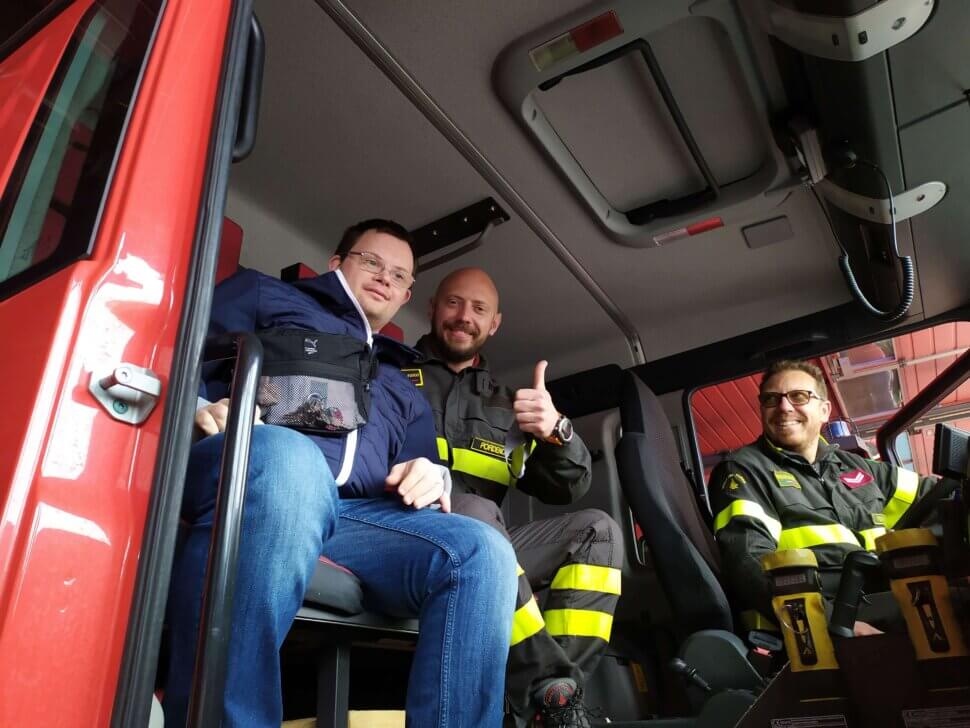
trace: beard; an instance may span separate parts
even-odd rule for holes
[[[487,337],[483,337],[477,329],[459,325],[452,326],[444,325],[435,329],[434,334],[435,344],[442,359],[449,363],[461,363],[473,359],[483,347]],[[446,331],[461,331],[469,334],[472,338],[463,344],[457,345],[450,343],[445,337]]]

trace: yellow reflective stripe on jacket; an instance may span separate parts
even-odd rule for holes
[[[523,568],[517,562],[517,576],[521,576],[525,573]]]
[[[885,524],[886,528],[892,528],[908,509],[911,504],[915,501],[919,486],[919,477],[915,472],[898,467],[894,467],[896,485],[892,497],[884,508]]]
[[[514,612],[510,644],[515,645],[539,632],[546,625],[535,598],[533,597],[526,604]]]
[[[551,584],[551,589],[569,589],[591,591],[619,595],[621,591],[621,573],[619,569],[601,566],[582,564],[569,564],[558,570]]]
[[[840,524],[824,524],[795,527],[783,530],[778,540],[777,551],[801,548],[810,548],[822,545],[844,543],[859,546],[859,541],[851,530]]]
[[[764,525],[773,539],[778,540],[782,530],[781,522],[767,515],[762,506],[757,502],[739,499],[733,501],[717,515],[715,519],[714,530],[715,534],[727,525],[733,518],[745,516],[758,521]]]
[[[446,439],[438,437],[436,440],[439,460],[447,463],[449,459],[449,447]]]
[[[590,610],[568,609],[556,609],[546,611],[545,615],[546,628],[551,636],[578,636],[599,638],[609,642],[613,619],[613,615],[603,612]]]
[[[882,527],[873,527],[875,528],[866,529],[859,532],[864,540],[864,546],[867,551],[875,551],[876,547],[875,540],[886,533],[886,528]]]
[[[513,482],[506,461],[465,448],[452,448],[452,455],[453,459],[452,470],[456,472],[460,472],[508,486]]]

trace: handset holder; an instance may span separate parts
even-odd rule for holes
[[[854,626],[860,602],[864,592],[864,588],[870,574],[881,567],[880,561],[877,555],[871,552],[860,550],[849,553],[844,561],[838,590],[834,601],[832,613],[829,622],[829,632],[834,636],[842,638],[850,638],[854,636]]]

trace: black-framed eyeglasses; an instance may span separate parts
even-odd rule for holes
[[[378,255],[363,251],[352,251],[345,255],[350,256],[357,256],[361,269],[366,272],[378,275],[387,270],[392,284],[398,288],[409,289],[415,280],[412,274],[403,268],[390,266]]]
[[[790,404],[794,406],[803,406],[808,404],[812,398],[825,401],[812,390],[794,389],[786,392],[763,392],[758,395],[759,402],[763,408],[773,408],[779,406],[782,398],[787,399]]]

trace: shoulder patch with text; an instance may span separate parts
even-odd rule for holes
[[[874,480],[873,476],[861,469],[856,469],[839,475],[841,481],[848,489],[854,489],[870,483]]]
[[[470,449],[477,452],[505,461],[505,450],[503,444],[492,442],[479,437],[474,437],[470,445]]]
[[[424,387],[423,370],[419,368],[413,368],[409,369],[400,369],[416,387]]]
[[[801,486],[795,476],[788,472],[784,471],[773,471],[773,475],[779,487],[791,487],[801,489]]]

